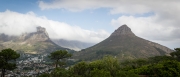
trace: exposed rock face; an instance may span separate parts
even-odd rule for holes
[[[47,33],[45,28],[39,26],[38,28],[37,26],[37,33],[43,33],[45,35],[43,36],[49,37],[48,33]]]
[[[111,34],[110,37],[109,37],[103,41],[89,48],[83,50],[75,54],[74,53],[74,58],[88,60],[92,60],[96,59],[101,58],[105,55],[111,55],[115,56],[121,60],[130,59],[141,58],[145,58],[155,56],[168,54],[169,53],[174,51],[166,47],[156,43],[143,39],[135,35],[127,25],[123,25],[120,27]]]
[[[37,41],[45,41],[50,40],[49,35],[48,37],[48,33],[47,33],[45,28],[39,26],[38,28],[37,26],[37,32],[28,33],[24,33],[20,36],[19,37],[18,39],[21,41],[23,40],[24,41],[28,41],[26,42],[30,41],[28,42]]]

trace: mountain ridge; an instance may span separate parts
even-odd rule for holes
[[[146,40],[135,35],[127,25],[122,25],[116,30],[107,38],[99,43],[93,46],[83,50],[77,53],[75,53],[73,57],[77,59],[90,60],[94,60],[100,58],[101,58],[105,55],[112,55],[117,57],[122,60],[125,59],[143,58],[152,57],[152,56],[165,55],[171,52],[173,52],[174,51],[166,47],[156,43]]]
[[[2,48],[0,49],[5,48],[11,48],[17,51],[22,52],[33,54],[40,54],[53,52],[53,51],[61,49],[62,50],[73,51],[67,48],[64,48],[59,46],[53,42],[51,40],[49,37],[48,33],[47,33],[45,28],[38,26],[40,27],[35,28],[38,30],[36,32],[26,33],[21,34],[23,35],[17,36],[9,36],[5,34],[4,33],[0,34],[0,40],[1,44],[0,44]]]

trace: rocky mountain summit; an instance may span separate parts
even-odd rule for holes
[[[131,36],[135,36],[135,35],[127,25],[123,25],[120,27],[111,34],[111,36],[118,36],[122,35]]]
[[[135,35],[127,25],[123,25],[120,27],[111,34],[108,38],[97,44],[93,46],[83,50],[75,54],[74,53],[74,58],[86,60],[92,60],[96,59],[101,58],[105,55],[112,55],[116,57],[121,60],[129,59],[142,58],[153,57],[151,56],[165,55],[171,52],[173,52],[174,51],[170,49],[157,43],[152,42],[139,37]]]
[[[48,33],[47,33],[45,28],[38,26],[40,27],[35,28],[38,30],[36,32],[28,33],[24,33],[17,39],[21,41],[22,41],[22,40],[27,42],[31,42],[42,41],[46,41],[50,40]]]
[[[35,28],[38,30],[36,32],[28,33],[23,33],[22,35],[18,36],[9,36],[5,34],[4,33],[0,34],[0,50],[6,48],[11,48],[17,51],[22,52],[33,54],[35,54],[48,53],[59,49],[68,50],[70,49],[64,48],[59,46],[53,42],[51,40],[48,35],[48,33],[47,33],[45,28],[38,26],[40,27]]]

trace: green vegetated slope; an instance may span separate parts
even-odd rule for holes
[[[45,73],[40,75],[39,77],[78,77],[180,77],[180,48],[176,48],[175,50],[176,51],[169,54],[171,55],[167,56],[157,56],[146,58],[142,58],[130,60],[122,61],[121,62],[116,58],[113,56],[105,56],[102,58],[97,60],[91,61],[82,61],[77,63],[72,66],[69,66],[69,68],[58,67],[54,69],[53,70],[51,73]]]
[[[21,51],[27,53],[33,53],[31,54],[42,53],[51,52],[55,50],[60,49],[65,50],[65,48],[60,47],[54,44],[49,41],[39,41],[41,42],[37,41],[36,43],[23,43],[22,45],[22,42],[5,42],[7,43],[3,45],[5,45],[5,48],[11,48],[17,51]]]
[[[105,55],[112,55],[116,57],[121,60],[130,59],[141,58],[145,58],[153,56],[162,55],[168,54],[169,53],[174,51],[166,47],[156,43],[143,39],[135,35],[127,25],[124,25],[120,27],[111,34],[110,37],[109,37],[103,41],[89,48],[85,49],[79,52],[74,54],[74,58],[84,60],[93,60],[101,58]]]

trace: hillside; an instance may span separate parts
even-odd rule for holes
[[[135,35],[127,25],[123,25],[120,27],[111,34],[110,37],[109,37],[103,41],[93,46],[83,50],[75,54],[74,53],[74,58],[78,59],[87,60],[92,60],[101,58],[105,55],[112,55],[120,59],[121,60],[130,59],[141,58],[145,58],[155,56],[168,54],[169,53],[174,51],[166,47],[156,43],[146,40]]]
[[[72,51],[70,49],[64,48],[57,45],[53,42],[51,40],[48,35],[48,33],[47,33],[45,28],[41,27],[37,27],[37,31],[35,32],[29,33],[25,33],[19,36],[10,36],[3,33],[0,34],[0,50],[4,49],[5,48],[11,48],[17,51],[22,52],[33,54],[49,53],[50,52],[61,49],[64,50]]]

